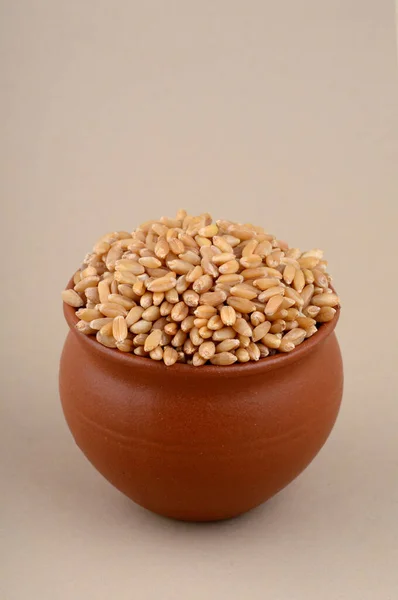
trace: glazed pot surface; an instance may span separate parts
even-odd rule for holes
[[[267,500],[290,482],[308,465],[324,444],[336,420],[342,396],[343,376],[341,356],[334,330],[337,319],[322,326],[318,332],[290,354],[268,357],[257,362],[225,367],[194,367],[178,363],[168,368],[162,363],[102,347],[94,338],[83,335],[73,327],[77,320],[74,309],[65,305],[65,316],[71,328],[65,343],[60,366],[60,394],[65,417],[77,444],[95,467],[116,487],[137,503],[156,513],[178,519],[201,521],[224,519],[243,513]]]

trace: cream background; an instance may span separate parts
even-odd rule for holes
[[[2,133],[0,139],[2,272],[1,377],[1,526],[0,597],[5,600],[104,600],[109,598],[147,600],[312,600],[395,600],[398,596],[398,512],[397,243],[398,87],[394,4],[386,0],[309,0],[278,2],[259,0],[150,0],[146,2],[119,0],[4,0],[0,1],[1,112]],[[260,223],[295,245],[324,247],[344,306],[338,331],[345,362],[346,384],[342,412],[329,442],[305,473],[270,502],[240,519],[213,525],[178,524],[152,515],[123,498],[94,471],[74,445],[62,417],[57,390],[57,367],[66,328],[61,314],[60,291],[97,236],[115,228],[129,228],[150,217],[173,213],[179,207]]]

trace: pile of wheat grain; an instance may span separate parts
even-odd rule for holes
[[[76,315],[80,319],[76,326],[82,334],[96,336],[97,341],[107,347],[164,362],[168,366],[178,362],[200,366],[205,364],[222,365],[255,361],[277,352],[289,352],[318,331],[320,325],[334,318],[340,300],[331,288],[322,251],[318,249],[303,252],[280,241],[260,227],[223,220],[213,221],[208,213],[193,218],[181,209],[174,219],[165,217],[144,223],[131,233],[123,231],[109,233],[100,239],[73,278],[74,288],[61,292],[64,302],[77,309]]]

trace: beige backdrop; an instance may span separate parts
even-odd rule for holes
[[[4,0],[0,1],[1,110],[2,133],[0,141],[2,258],[1,391],[1,522],[0,597],[5,600],[133,600],[313,600],[395,600],[398,596],[398,359],[397,296],[398,89],[394,5],[388,0],[310,0],[275,2],[264,0],[149,0]],[[297,481],[267,504],[240,519],[220,524],[197,526],[167,521],[140,509],[114,490],[93,470],[74,445],[61,413],[57,389],[58,360],[66,330],[61,313],[60,291],[97,236],[115,228],[130,228],[150,217],[171,214],[180,207],[258,223],[300,247],[324,246],[344,306],[338,330],[345,362],[346,383],[343,407],[332,437],[315,461]]]

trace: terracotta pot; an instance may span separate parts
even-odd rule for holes
[[[337,416],[342,396],[343,376],[341,356],[334,330],[339,315],[290,354],[273,356],[254,363],[224,367],[208,366],[198,368],[181,364],[167,367],[161,363],[103,347],[93,338],[82,335],[74,327],[76,320],[74,309],[64,304],[64,313],[70,328],[62,354],[60,369],[60,394],[65,417],[77,444],[97,470],[116,487],[137,503],[156,513],[177,519],[199,521],[219,520],[239,515],[261,504],[291,482],[312,460],[326,441]]]

